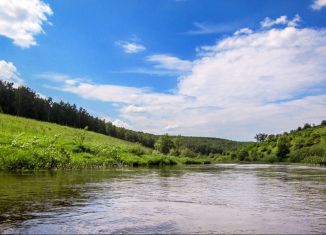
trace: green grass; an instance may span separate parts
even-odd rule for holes
[[[164,155],[143,146],[104,135],[85,130],[72,128],[55,124],[28,119],[4,114],[0,114],[0,170],[7,170],[11,171],[18,170],[51,169],[93,168],[105,167],[142,166],[158,166],[182,164],[206,164],[211,162],[207,159],[169,156]]]

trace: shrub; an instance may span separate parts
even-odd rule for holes
[[[170,150],[169,155],[172,156],[179,156],[180,154],[180,153],[176,148],[175,150],[174,148]]]
[[[164,154],[168,154],[171,148],[172,149],[174,147],[174,143],[170,137],[166,134],[159,137],[157,141],[155,143],[155,149]]]
[[[129,152],[133,154],[139,156],[141,156],[147,153],[145,152],[144,148],[139,145],[136,145],[134,146],[129,149]]]
[[[197,154],[191,150],[187,148],[185,148],[181,150],[180,155],[184,157],[188,157],[192,158],[197,157]]]
[[[324,157],[326,156],[326,152],[325,148],[318,146],[315,146],[311,147],[305,147],[298,150],[292,152],[289,156],[289,160],[292,162],[300,162],[304,160],[306,158],[313,156]]]
[[[303,161],[304,163],[317,164],[321,165],[326,166],[326,156],[308,156],[310,157],[306,157]]]
[[[271,163],[278,162],[278,160],[279,160],[277,156],[273,154],[269,154],[271,155],[266,155],[260,160],[263,162]]]
[[[305,139],[301,138],[298,138],[294,144],[294,149],[297,150],[303,148],[305,145]]]
[[[277,145],[277,149],[276,153],[277,157],[281,160],[287,157],[287,153],[288,155],[290,152],[290,143],[289,139],[285,136],[281,136],[278,138]]]
[[[238,157],[239,161],[243,161],[249,157],[249,155],[248,151],[244,150],[240,150],[238,154]]]

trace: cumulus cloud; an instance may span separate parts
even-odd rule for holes
[[[320,10],[325,7],[326,7],[326,0],[314,0],[311,6],[310,7],[314,10]]]
[[[0,34],[13,40],[14,44],[18,46],[23,48],[27,48],[36,44],[35,36],[43,32],[42,24],[48,21],[47,16],[52,15],[53,13],[49,5],[40,0],[0,0]]]
[[[132,54],[138,53],[142,52],[146,50],[146,47],[144,45],[134,42],[123,41],[119,41],[115,43],[122,48],[125,53]]]
[[[298,24],[301,20],[301,17],[298,15],[297,15],[291,20],[290,20],[286,17],[288,16],[281,16],[278,18],[274,20],[273,20],[268,17],[265,18],[261,23],[261,27],[264,28],[269,28],[276,25],[285,25],[289,26],[294,27],[298,26]]]
[[[116,126],[125,128],[130,129],[132,129],[132,127],[127,123],[119,119],[117,119],[113,121],[112,124]]]
[[[236,31],[234,34],[234,35],[238,36],[236,35],[246,34],[250,34],[254,32],[250,29],[248,28],[243,28],[241,29]]]
[[[12,62],[8,62],[3,60],[0,60],[0,80],[13,83],[15,87],[17,87],[21,85],[23,85],[24,81],[21,79],[19,74],[16,68]]]
[[[98,115],[102,118],[100,119],[104,119],[107,122],[111,122],[112,124],[116,126],[125,128],[130,129],[132,129],[132,127],[127,123],[120,119],[115,119],[109,116],[103,115]]]
[[[326,30],[313,28],[297,28],[286,18],[277,22],[287,20],[283,28],[267,28],[249,33],[234,34],[217,41],[214,45],[203,46],[198,49],[198,57],[193,61],[181,62],[180,69],[189,71],[179,77],[176,89],[171,93],[157,93],[145,88],[141,88],[79,82],[75,84],[64,83],[59,89],[77,94],[85,98],[118,103],[119,117],[136,129],[157,133],[163,133],[210,136],[214,136],[242,140],[251,139],[258,132],[274,133],[292,129],[306,122],[320,122],[326,115]],[[181,59],[175,58],[169,63],[164,56],[151,59],[165,68],[175,67]]]

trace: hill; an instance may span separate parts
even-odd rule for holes
[[[228,160],[232,161],[233,160],[247,162],[281,162],[304,163],[326,165],[326,121],[322,121],[320,125],[312,126],[309,124],[305,124],[304,127],[300,127],[296,130],[292,130],[290,133],[286,133],[275,135],[257,134],[258,143],[253,143],[242,146],[236,150],[226,152],[221,158],[222,161]]]
[[[80,129],[19,117],[4,114],[0,114],[0,170],[37,169],[79,168],[94,167],[104,167],[113,166],[117,167],[124,166],[147,166],[185,164],[195,163],[198,164],[211,162],[206,159],[200,158],[193,159],[185,157],[180,157],[166,156],[158,152],[140,145],[83,129]]]
[[[159,135],[155,135],[138,131],[129,130],[124,128],[115,126],[111,123],[89,114],[86,110],[62,101],[60,102],[55,102],[50,98],[45,99],[41,97],[34,91],[27,87],[22,86],[15,88],[12,83],[8,83],[0,80],[0,113],[10,114],[12,115],[35,119],[35,120],[44,121],[77,128],[88,128],[88,130],[114,137],[131,142],[138,143],[150,148],[154,148],[154,145],[160,137]],[[186,151],[192,155],[205,155],[221,153],[227,150],[234,149],[240,145],[240,142],[216,138],[196,137],[179,137],[175,136],[173,138],[178,140],[178,147],[182,147],[182,151]]]

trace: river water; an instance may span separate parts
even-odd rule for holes
[[[0,173],[0,233],[164,233],[293,233],[297,234],[326,233],[326,168],[292,165],[255,165],[219,164],[211,165],[150,169],[136,168],[132,169],[68,171],[46,172]]]

